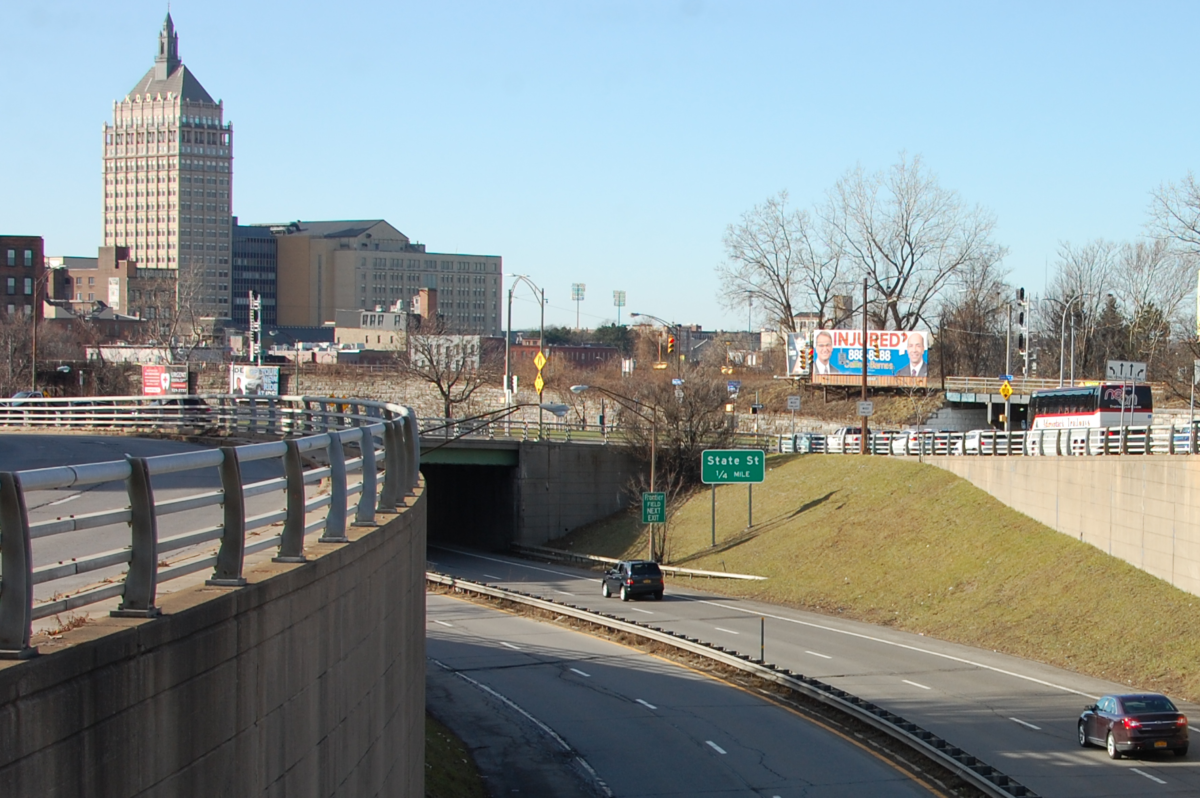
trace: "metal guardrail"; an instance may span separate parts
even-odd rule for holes
[[[969,432],[926,431],[869,433],[868,448],[870,454],[906,456],[953,455],[984,456],[1095,456],[1118,455],[1200,455],[1200,420],[1193,423],[1095,428],[1053,429],[1005,432],[998,430],[981,430]],[[860,450],[860,434],[827,435],[802,433],[794,436],[776,436],[773,450],[782,453],[858,454]]]
[[[521,544],[512,544],[511,550],[519,554],[566,562],[573,562],[591,565],[601,564],[611,565],[622,561],[618,559],[587,554],[581,554],[563,551],[546,547]],[[765,581],[768,577],[727,572],[720,572],[685,568],[660,564],[660,569],[667,574],[677,576],[733,579],[738,580]]]
[[[115,616],[156,617],[156,593],[159,583],[212,568],[207,584],[238,587],[247,583],[242,574],[245,556],[277,546],[276,562],[305,562],[304,538],[320,530],[320,542],[345,543],[348,514],[353,511],[353,525],[374,526],[377,512],[393,512],[417,482],[420,459],[416,416],[409,408],[384,402],[303,397],[256,398],[213,396],[177,398],[176,405],[150,405],[140,397],[105,398],[88,407],[75,400],[21,400],[0,402],[0,426],[104,427],[122,429],[165,428],[290,436],[282,440],[209,450],[0,473],[0,658],[27,658],[38,653],[31,644],[32,621],[121,596]],[[101,484],[124,481],[125,493],[112,493],[129,504],[80,515],[31,522],[26,499],[30,492]],[[119,549],[74,557],[57,563],[34,566],[33,540],[122,523],[130,525],[130,544]],[[161,474],[199,471],[216,468],[222,488],[156,502],[153,479]],[[42,602],[34,601],[34,586],[122,564],[129,566],[121,579]],[[222,523],[165,538],[158,535],[159,518],[212,505],[222,507]],[[240,475],[243,462],[281,460],[284,476],[246,484]],[[175,566],[162,563],[161,554],[219,540],[216,554]],[[246,498],[280,492],[285,496],[282,508],[253,516],[246,515]],[[280,524],[279,534],[250,544],[247,533]],[[328,494],[308,496],[305,487],[328,480]],[[345,447],[356,446],[359,456],[347,460]],[[384,467],[382,488],[378,484],[378,464]],[[348,473],[360,474],[360,481],[348,483]],[[307,515],[323,510],[312,522]]]
[[[460,579],[447,575],[426,571],[427,582],[481,595],[508,600],[630,634],[688,652],[783,686],[816,700],[884,733],[960,777],[985,794],[994,798],[1017,796],[1038,797],[1035,792],[938,736],[875,704],[820,681],[768,663],[756,661],[749,656],[644,622],[627,620],[554,599]]]
[[[539,441],[594,444],[629,443],[629,436],[619,424],[598,425],[556,420],[539,422],[525,419],[503,419],[499,420],[473,419],[460,420],[430,417],[419,418],[422,438],[428,443],[442,439]],[[740,433],[735,436],[733,446],[737,448],[773,448],[776,436],[764,433]]]

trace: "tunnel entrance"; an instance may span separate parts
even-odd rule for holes
[[[513,465],[485,465],[450,463],[422,463],[420,469],[426,481],[427,521],[427,545],[452,545],[492,551],[507,550],[516,537],[517,511],[517,467]]]

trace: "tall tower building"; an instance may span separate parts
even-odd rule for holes
[[[163,269],[176,271],[179,301],[176,312],[228,318],[231,314],[231,232],[233,127],[223,121],[223,102],[214,100],[179,58],[178,37],[169,13],[161,30],[154,65],[123,99],[113,103],[113,123],[103,126],[104,246],[126,246],[140,270]]]

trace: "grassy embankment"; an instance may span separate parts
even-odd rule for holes
[[[746,530],[746,486],[726,486],[717,490],[717,547],[710,548],[710,494],[705,488],[672,515],[668,541],[668,562],[687,567],[765,575],[767,582],[713,581],[699,583],[709,590],[862,620],[1036,660],[1079,672],[1191,700],[1200,699],[1200,600],[1092,547],[1054,531],[1005,506],[971,484],[935,467],[887,458],[788,456],[768,459],[767,481],[754,489],[754,528]],[[644,556],[644,534],[635,513],[615,515],[552,543],[573,551],[616,557]]]
[[[425,738],[425,798],[486,798],[486,790],[470,754],[463,742],[446,727],[430,715],[426,713]]]

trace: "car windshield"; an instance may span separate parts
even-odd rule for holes
[[[1124,698],[1121,702],[1127,714],[1134,714],[1164,712],[1174,712],[1178,711],[1169,699],[1163,696],[1136,696]]]
[[[661,572],[657,563],[633,563],[630,567],[631,574],[637,576],[646,576],[659,575]]]

